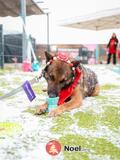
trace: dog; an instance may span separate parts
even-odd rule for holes
[[[90,96],[97,96],[99,93],[100,89],[97,78],[96,74],[91,70],[82,66],[79,60],[70,60],[68,56],[64,53],[60,53],[59,52],[57,56],[54,56],[47,52],[45,52],[46,60],[46,65],[44,69],[43,70],[43,75],[46,80],[48,85],[47,90],[47,92],[49,97],[55,97],[59,96],[59,100],[57,108],[49,112],[49,116],[56,116],[66,111],[69,111],[73,109],[81,106],[84,98]],[[47,101],[46,103],[38,107],[36,111],[36,114],[41,114],[45,112],[48,107]]]

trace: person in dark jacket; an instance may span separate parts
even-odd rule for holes
[[[108,52],[107,64],[109,64],[111,60],[111,56],[113,56],[113,64],[116,64],[116,54],[117,50],[118,40],[115,33],[113,33],[111,39],[109,41],[108,46],[107,44]]]

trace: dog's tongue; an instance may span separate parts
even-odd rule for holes
[[[63,61],[67,62],[69,59],[69,57],[67,53],[63,52],[58,52],[57,58],[62,61]]]
[[[59,95],[59,98],[58,105],[60,105],[64,103],[66,99],[70,97],[71,96],[74,89],[76,87],[81,76],[81,72],[79,68],[77,68],[75,69],[76,73],[76,77],[74,79],[73,83],[71,84],[72,85],[64,89],[62,89]]]

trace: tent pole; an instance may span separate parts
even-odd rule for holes
[[[96,58],[96,62],[98,65],[99,61],[99,46],[100,45],[96,44],[96,50],[95,54]]]
[[[49,53],[50,49],[49,38],[49,13],[46,13],[47,19],[47,50]]]
[[[22,39],[22,62],[28,58],[27,51],[27,37],[26,32],[24,26],[26,26],[26,0],[20,0],[21,8],[21,17],[23,21],[24,25],[22,28],[23,28]]]

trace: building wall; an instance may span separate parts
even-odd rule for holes
[[[62,51],[66,52],[65,51],[72,55],[74,57],[75,57],[79,56],[80,60],[81,58],[83,63],[88,63],[88,61],[92,56],[92,58],[94,57],[95,59],[96,49],[96,44],[89,44],[85,45],[81,44],[54,44],[56,45],[51,45],[51,53],[54,54],[58,52],[58,51]],[[107,53],[106,55],[107,50],[106,48],[106,44],[99,44],[99,63],[105,63],[107,58]],[[36,52],[37,58],[38,56],[40,60],[45,60],[45,55],[44,53],[47,49],[47,45],[42,44],[38,44],[36,48]]]
[[[75,51],[79,50],[79,48],[83,45],[76,44],[78,45],[73,45],[69,44],[65,45],[66,44],[59,44],[57,45],[58,44],[52,45],[50,47],[51,52],[50,50],[51,54],[54,54],[58,52],[59,51],[63,51],[72,52],[72,50],[74,51],[77,50]],[[38,44],[36,47],[36,55],[37,57],[41,57],[41,59],[45,59],[45,57],[44,52],[47,51],[47,45],[43,44]]]
[[[87,63],[88,60],[88,55],[87,55],[89,53],[87,52],[86,51],[87,54],[86,55],[84,55],[81,54],[84,53],[83,54],[85,53],[85,50],[84,52],[80,49],[85,47],[84,46],[80,44],[75,44],[77,45],[73,44],[54,44],[56,45],[51,45],[50,48],[51,55],[52,53],[53,55],[60,51],[62,51],[67,53],[71,56],[70,57],[76,58],[77,57],[81,57],[81,61],[84,63]],[[45,55],[44,54],[45,50],[47,50],[47,46],[43,44],[44,45],[37,45],[36,50],[36,54],[38,58],[39,56],[39,59],[43,60],[45,59]],[[86,58],[87,60],[82,60],[82,58],[85,59],[86,56],[87,58]],[[81,51],[83,52],[81,53]]]

